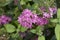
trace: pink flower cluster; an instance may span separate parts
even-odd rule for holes
[[[39,16],[35,13],[34,13],[30,10],[29,9],[25,9],[25,11],[24,9],[22,13],[18,18],[18,22],[24,27],[28,28],[32,28],[33,26],[33,24],[40,25],[44,25],[48,23],[48,20],[45,18]]]
[[[11,21],[11,18],[6,16],[7,15],[1,15],[0,18],[0,25],[3,24],[5,24]]]
[[[41,7],[40,10],[42,11],[43,15],[43,17],[49,18],[53,17],[54,13],[55,15],[57,11],[57,8],[55,7],[49,7],[48,10],[50,12],[45,12],[47,11],[45,7]]]

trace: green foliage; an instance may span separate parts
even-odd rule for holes
[[[50,21],[54,23],[58,23],[59,22],[58,19],[51,19]]]
[[[60,20],[60,8],[58,8],[57,14],[57,18],[59,18]]]
[[[56,0],[40,0],[36,1],[38,0],[33,0],[34,2],[39,4],[39,6],[43,6],[50,7],[48,6],[54,5],[54,1]]]
[[[35,33],[36,33],[36,30],[35,29],[31,29],[30,32]]]
[[[60,40],[60,8],[58,8],[57,15],[57,20],[54,22],[58,21],[58,24],[56,24],[55,31],[56,39],[59,40]]]
[[[21,0],[20,3],[22,5],[26,4],[27,3],[23,0]]]
[[[22,39],[19,35],[18,33],[14,33],[16,34],[11,34],[11,38],[8,40],[22,40]]]
[[[58,20],[60,25],[60,18]]]
[[[55,33],[57,40],[60,40],[60,24],[57,24],[55,28]]]
[[[17,29],[19,32],[19,29],[22,33],[23,32],[27,31],[28,28],[23,27],[20,25],[18,25],[18,29]]]
[[[39,26],[37,26],[36,29],[32,29],[29,31],[33,33],[41,36],[42,34],[42,28]]]
[[[5,26],[7,32],[10,33],[17,31],[16,30],[15,26],[11,24],[7,24],[3,25]]]
[[[54,36],[56,35],[52,36],[51,40],[56,40],[56,36]]]
[[[44,36],[40,36],[39,35],[38,40],[45,40],[45,37]]]
[[[38,26],[36,29],[36,34],[38,35],[42,35],[42,26]]]
[[[21,5],[25,5],[27,3],[25,2],[31,1],[33,0],[21,0],[20,3]]]
[[[0,0],[0,7],[5,6],[11,3],[13,0]]]
[[[48,11],[48,7],[54,7],[55,6],[55,3],[54,2],[55,0],[0,0],[0,15],[3,15],[3,14],[7,16],[10,16],[13,19],[11,21],[10,24],[0,25],[0,35],[4,34],[5,33],[9,34],[9,40],[24,40],[20,37],[19,32],[25,33],[25,32],[29,32],[30,33],[31,32],[31,34],[26,39],[27,39],[33,36],[34,33],[36,35],[38,36],[38,40],[45,40],[45,36],[42,36],[43,35],[43,31],[45,31],[44,29],[53,28],[54,29],[53,26],[55,27],[55,25],[56,25],[56,28],[55,28],[55,35],[56,35],[56,38],[55,37],[54,35],[51,40],[53,40],[57,38],[57,40],[60,40],[60,8],[58,9],[58,11],[57,11],[57,18],[55,19],[52,18],[52,19],[48,19],[49,20],[49,23],[47,25],[44,25],[44,26],[38,26],[36,25],[36,27],[35,28],[29,29],[29,28],[22,27],[18,22],[17,20],[19,15],[22,13],[23,10],[27,8],[30,9],[33,13],[36,13],[39,14],[39,16],[41,16],[42,17],[42,13],[41,10],[39,9],[40,7],[46,7],[46,10]],[[14,5],[14,2],[16,2],[17,3],[17,5]],[[19,8],[21,8],[19,9]],[[50,23],[50,22],[52,22]],[[35,26],[35,24],[34,25]],[[27,34],[28,35],[28,33]],[[55,15],[54,15],[55,16]],[[0,21],[1,22],[1,21]],[[57,25],[56,24],[57,24]],[[47,26],[47,27],[46,27]],[[49,40],[50,40],[50,39]]]

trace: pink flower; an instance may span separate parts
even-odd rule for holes
[[[43,13],[43,17],[48,18],[52,17],[51,16],[49,13],[45,12]]]
[[[31,19],[32,19],[32,23],[36,24],[34,23],[36,23],[38,18],[37,14],[32,14]]]
[[[18,18],[18,22],[24,27],[28,28],[32,28],[33,24],[42,25],[44,25],[48,23],[48,20],[42,17],[42,18],[38,16],[38,15],[33,13],[31,10],[27,9],[25,9],[25,11],[24,9],[22,13]],[[44,17],[50,16],[48,15]]]
[[[18,22],[24,27],[28,28],[32,28],[32,21],[30,15],[31,17],[32,13],[31,10],[27,9],[25,9],[25,11],[24,9],[22,13],[18,18]]]
[[[11,18],[6,16],[7,15],[1,15],[0,18],[0,25],[3,24],[5,24],[11,21]]]
[[[57,9],[56,7],[52,7],[54,8],[49,7],[50,14],[52,17],[55,13],[56,15]]]
[[[37,20],[36,24],[42,26],[48,24],[48,20],[45,18],[39,17]]]
[[[32,15],[32,11],[28,9],[24,9],[22,13],[22,15],[29,17]]]

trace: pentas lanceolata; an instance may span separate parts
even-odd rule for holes
[[[18,17],[18,21],[21,25],[25,27],[30,28],[32,27],[32,21],[30,17],[32,14],[31,10],[26,9],[24,10],[23,10],[22,14]]]
[[[43,17],[47,18],[51,18],[51,15],[49,13],[45,12],[43,12]]]
[[[57,10],[57,8],[55,7],[51,7],[53,8],[49,7],[50,14],[51,16],[55,14],[56,14]]]
[[[11,18],[5,15],[1,15],[0,18],[0,25],[3,24],[5,24],[11,21]]]
[[[45,18],[41,17],[40,16],[37,20],[36,24],[42,26],[48,24],[48,20]]]
[[[44,25],[48,23],[48,20],[46,18],[38,16],[38,14],[34,13],[30,10],[29,9],[25,9],[25,11],[24,9],[22,13],[18,18],[18,22],[24,27],[28,28],[32,28],[33,26],[33,24],[40,25],[42,25],[40,26]]]
[[[9,39],[18,40],[52,40],[56,39],[59,40],[59,36],[56,34],[59,34],[59,30],[60,22],[59,20],[60,20],[59,16],[60,18],[59,12],[60,14],[59,9],[60,11],[59,7],[58,10],[57,10],[55,0],[44,0],[46,1],[42,0],[37,0],[39,1],[35,0],[7,0],[9,1],[5,0],[2,1],[0,0],[0,27],[1,25],[0,29],[0,33],[1,37],[0,35],[0,40],[4,40],[2,39],[7,40],[11,40]],[[11,16],[12,16],[12,19],[9,17],[7,15]],[[57,16],[56,17],[56,13],[57,11]],[[27,8],[29,9],[24,9]],[[5,14],[6,14],[6,15],[2,15]],[[55,32],[54,30],[55,28]]]
[[[57,8],[55,7],[48,7],[48,13],[45,7],[40,7],[41,12],[43,13],[43,17],[49,18],[53,17],[54,13],[55,15],[57,11]]]

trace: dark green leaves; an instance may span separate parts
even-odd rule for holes
[[[0,0],[0,7],[5,6],[12,2],[14,0]]]
[[[11,34],[11,36],[10,40],[22,40],[22,39],[19,34],[20,33],[14,33],[16,34]]]
[[[56,40],[56,36],[54,36],[56,35],[52,36],[51,40]]]

